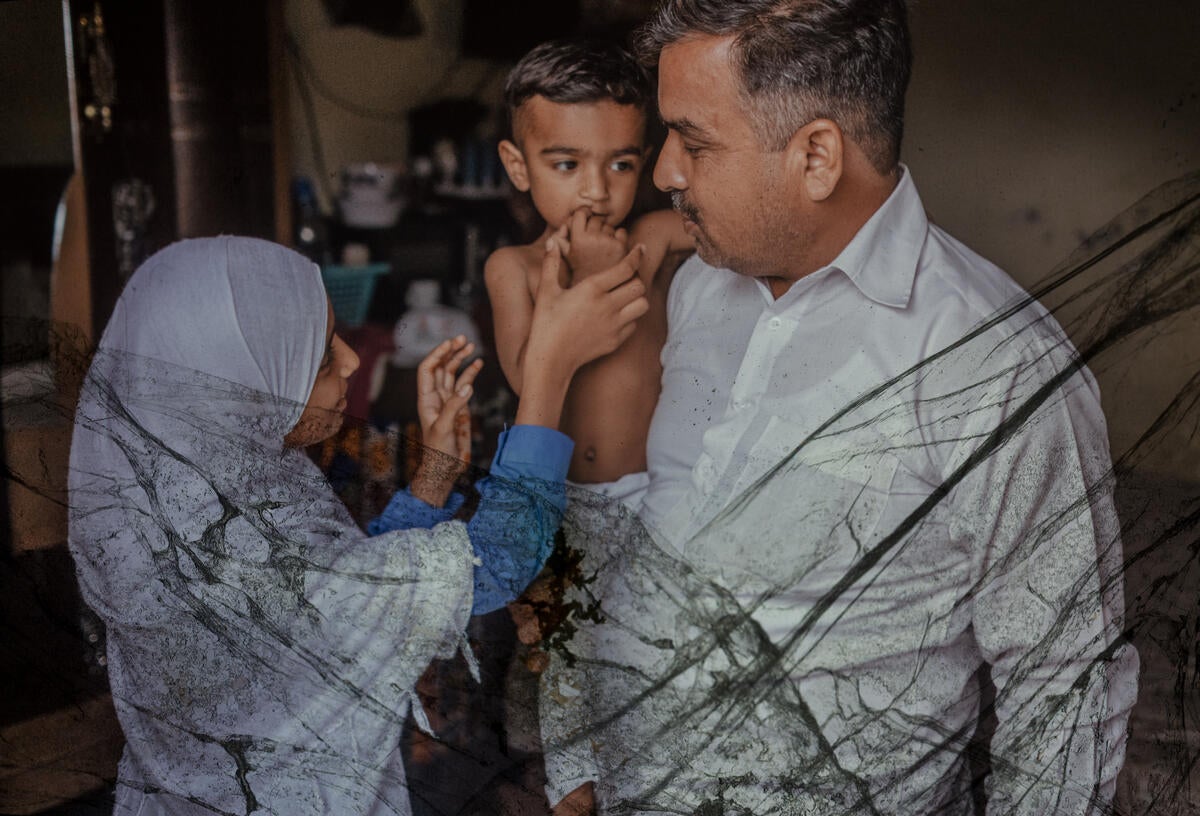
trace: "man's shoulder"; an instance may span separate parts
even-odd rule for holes
[[[924,299],[923,314],[931,323],[926,354],[930,355],[925,375],[930,384],[974,383],[973,389],[984,402],[996,400],[996,391],[1010,389],[1007,400],[1056,380],[1081,399],[1098,400],[1097,385],[1087,368],[1079,365],[1077,349],[1052,312],[999,267],[974,252],[940,228],[930,225],[929,238],[923,255],[917,295]]]
[[[938,226],[931,223],[918,270],[915,295],[922,308],[936,316],[937,330],[947,345],[975,336],[1003,343],[1011,351],[1060,344],[1064,337],[1062,329],[1037,299],[1028,292],[1004,270],[971,249]]]
[[[701,259],[699,255],[693,253],[676,270],[671,292],[679,291],[680,295],[691,298],[714,294],[735,287],[749,279],[730,270],[711,266]]]
[[[703,261],[698,254],[692,254],[673,272],[668,297],[668,313],[673,319],[686,312],[719,309],[736,289],[753,281],[730,270],[714,267]]]

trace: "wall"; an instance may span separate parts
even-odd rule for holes
[[[312,99],[329,185],[336,191],[337,171],[346,163],[364,161],[396,162],[406,159],[408,132],[404,117],[409,109],[444,96],[474,96],[495,105],[498,100],[508,66],[477,59],[461,59],[462,0],[415,0],[424,28],[422,36],[414,38],[387,38],[354,26],[332,28],[320,0],[287,0],[284,19],[297,47],[307,58],[320,83],[335,96],[361,110],[348,109],[314,90]],[[292,137],[292,164],[296,174],[318,177],[309,123],[296,80],[297,59],[289,57],[289,119]]]
[[[0,3],[0,166],[71,164],[72,156],[69,110],[61,4],[45,0],[17,0]]]
[[[916,61],[909,97],[905,156],[933,219],[966,244],[1003,267],[1027,287],[1047,274],[1090,234],[1161,183],[1200,168],[1200,16],[1189,0],[1153,0],[1137,4],[1107,0],[1085,3],[1018,3],[1011,0],[922,0],[911,5]],[[1115,455],[1128,447],[1200,364],[1200,330],[1194,317],[1110,369],[1097,367]],[[1183,435],[1145,467],[1164,473],[1194,479],[1200,442]]]
[[[0,309],[3,315],[45,319],[49,308],[49,262],[53,212],[73,164],[67,78],[61,4],[44,0],[17,0],[0,3]],[[44,356],[45,340],[25,334],[13,320],[5,325],[4,362]]]

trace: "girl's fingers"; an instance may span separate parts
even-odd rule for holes
[[[445,401],[437,419],[434,424],[436,430],[439,435],[446,435],[455,430],[453,425],[456,415],[466,407],[473,392],[473,386],[465,385],[455,390],[450,398]]]
[[[453,340],[445,340],[438,344],[433,350],[428,353],[418,366],[418,371],[425,370],[431,371],[437,367],[445,356],[450,351]]]
[[[474,349],[474,345],[466,341],[465,335],[459,335],[438,345],[422,362],[418,368],[418,387],[436,391],[444,399],[453,387],[454,374],[463,361]],[[427,370],[428,378],[424,376]]]
[[[448,340],[441,343],[422,360],[417,369],[417,376],[418,394],[426,394],[431,393],[437,389],[436,372],[441,361],[450,350],[453,341]]]
[[[466,367],[453,385],[454,390],[456,390],[464,385],[469,385],[473,386],[473,382],[483,366],[483,359],[475,361]]]
[[[443,368],[452,381],[465,360],[474,352],[475,348],[474,343],[467,342],[456,352],[453,355]]]
[[[419,373],[423,370],[434,372],[440,367],[444,365],[447,355],[453,354],[457,355],[463,347],[468,345],[465,335],[459,335],[455,337],[441,342],[431,351],[425,357],[418,366]]]
[[[469,409],[464,409],[455,416],[455,429],[456,445],[460,459],[467,463],[471,462],[471,419]]]

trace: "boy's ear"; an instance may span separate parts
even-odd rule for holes
[[[795,132],[785,147],[788,172],[810,200],[815,202],[827,199],[837,187],[844,170],[845,147],[844,136],[840,128],[834,121],[827,119],[817,119],[807,124]]]
[[[501,140],[498,145],[498,151],[501,162],[513,186],[519,191],[528,192],[530,188],[528,169],[524,156],[520,149],[511,140]]]

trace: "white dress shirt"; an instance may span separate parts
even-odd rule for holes
[[[652,538],[610,528],[590,544],[603,620],[582,628],[576,642],[593,722],[568,743],[593,747],[598,765],[597,794],[601,812],[685,812],[955,814],[972,812],[967,749],[980,707],[978,669],[987,663],[997,690],[988,813],[1081,813],[1111,798],[1123,757],[1126,722],[1136,694],[1137,653],[1118,639],[1123,611],[1119,529],[1111,501],[1110,461],[1096,384],[1053,318],[1000,270],[929,223],[907,170],[893,193],[831,265],[800,280],[776,300],[762,282],[692,260],[678,271],[670,296],[662,391],[647,443],[650,484],[640,515]]]

